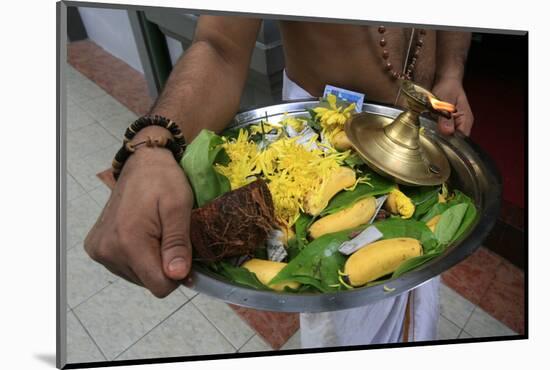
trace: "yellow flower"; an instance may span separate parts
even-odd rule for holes
[[[230,162],[225,166],[216,163],[215,170],[229,179],[231,185],[231,189],[234,190],[250,183],[257,179],[255,175],[260,172],[256,169],[256,162],[258,155],[257,145],[253,142],[248,140],[248,131],[241,129],[236,140],[231,141],[227,141],[221,145],[230,159]]]
[[[447,185],[444,183],[442,186],[441,190],[438,194],[438,202],[441,203],[446,203],[448,196],[449,196],[448,191]]]
[[[320,187],[323,182],[330,176],[331,172],[338,168],[349,155],[349,152],[339,152],[331,148],[326,151],[296,142],[302,137],[298,136],[293,138],[281,137],[262,150],[250,139],[246,130],[241,129],[236,139],[228,140],[222,144],[231,161],[226,165],[216,164],[215,169],[230,180],[232,190],[244,186],[259,177],[265,179],[273,199],[276,218],[280,223],[288,228],[294,224],[300,215],[307,193]],[[298,127],[299,120],[289,122],[287,117],[286,123]],[[316,140],[317,136],[311,139]]]
[[[285,113],[285,115],[283,119],[282,119],[280,123],[285,126],[289,126],[293,128],[297,133],[301,132],[306,124],[306,120],[294,117],[287,117],[287,113]]]
[[[318,115],[323,132],[325,136],[330,139],[333,136],[338,132],[342,131],[345,123],[352,114],[355,109],[355,103],[350,104],[345,108],[336,106],[336,96],[332,94],[328,94],[326,99],[330,107],[317,107],[312,110]]]
[[[263,131],[262,128],[262,124],[257,124],[249,126],[250,136],[252,136],[258,133],[266,133],[266,134],[273,130],[276,130],[276,135],[280,135],[282,131],[282,125],[273,123],[265,122],[263,124]]]
[[[415,211],[415,206],[411,199],[407,197],[404,193],[397,189],[395,189],[390,192],[386,201],[386,209],[393,214],[399,214],[403,219],[407,219],[412,217]]]

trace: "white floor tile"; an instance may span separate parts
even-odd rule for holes
[[[141,339],[130,348],[117,358],[117,360],[144,358],[151,358],[228,353],[234,353],[235,349],[215,328],[199,311],[196,307],[189,302],[184,306]]]
[[[121,145],[120,143],[114,143],[114,144],[107,146],[100,150],[93,152],[89,154],[83,158],[87,164],[87,166],[90,175],[96,176],[98,173],[103,171],[111,167],[113,159],[119,149],[120,149]]]
[[[67,133],[86,126],[96,122],[93,118],[76,103],[69,99],[67,106],[67,112],[66,121]]]
[[[107,202],[111,194],[111,190],[105,185],[101,185],[96,188],[88,193],[101,208],[103,208]]]
[[[438,325],[438,334],[437,339],[441,340],[456,339],[461,331],[461,328],[457,326],[453,323],[444,317],[440,315]]]
[[[459,336],[459,338],[474,338],[470,334],[463,330],[462,330]]]
[[[301,337],[300,330],[297,330],[288,340],[281,348],[281,350],[300,349],[301,349]]]
[[[105,361],[106,359],[82,326],[71,310],[67,314],[67,363],[81,363],[90,362]]]
[[[212,298],[204,294],[199,294],[193,298],[192,302],[206,317],[230,342],[237,349],[244,345],[255,333],[224,301]]]
[[[96,188],[101,185],[101,181],[91,172],[93,172],[89,167],[88,163],[84,159],[80,158],[75,158],[68,156],[67,161],[67,172],[83,187],[85,191],[90,191]]]
[[[182,293],[190,299],[194,297],[199,293],[183,285],[182,284],[179,288]]]
[[[155,297],[147,290],[143,288],[119,279],[77,307],[74,311],[108,359],[113,359],[129,347],[189,300],[177,290],[164,299],[159,299]],[[197,331],[193,335],[187,334],[190,338],[197,337]]]
[[[66,181],[67,201],[70,201],[84,194],[85,192],[84,188],[69,174],[67,174]]]
[[[105,186],[97,176],[98,173],[110,168],[113,159],[120,146],[118,143],[94,152],[83,157],[77,158],[69,156],[67,160],[67,171],[85,190],[89,192],[101,186]]]
[[[68,81],[79,77],[79,75],[82,76],[73,66],[67,63],[64,64],[65,70],[65,77],[67,80]]]
[[[240,348],[238,352],[242,353],[251,352],[267,351],[271,351],[273,350],[270,345],[263,340],[260,336],[256,335],[254,335],[244,346]]]
[[[101,211],[101,209],[93,199],[88,194],[84,194],[68,202],[67,211],[67,250],[73,247],[78,243],[82,242],[91,228],[95,223]]]
[[[463,297],[455,291],[444,284],[441,284],[440,289],[440,314],[460,328],[463,328],[473,311],[474,311],[475,305],[471,302]]]
[[[126,109],[124,112],[119,113],[107,118],[100,121],[99,122],[108,132],[116,138],[120,139],[121,143],[124,136],[124,134],[128,126],[135,121],[139,117],[131,111]]]
[[[83,101],[78,104],[96,120],[100,122],[105,122],[108,118],[130,112],[127,108],[111,96],[107,94],[105,94],[95,98]]]
[[[101,151],[101,150],[119,143],[116,139],[105,130],[102,126],[97,123],[93,123],[76,130],[70,131],[67,136],[67,153],[68,159],[75,158],[81,158],[94,153]]]
[[[464,327],[465,331],[474,337],[489,337],[494,336],[517,335],[514,331],[496,319],[477,306],[470,318]]]
[[[67,299],[70,307],[74,308],[119,278],[110,272],[105,267],[91,259],[85,251],[83,245],[79,244],[67,252]]]
[[[79,104],[90,100],[96,98],[107,95],[105,91],[77,71],[76,71],[74,75],[69,77],[67,80],[67,95],[69,99]]]

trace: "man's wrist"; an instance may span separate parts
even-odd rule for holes
[[[463,81],[463,74],[457,72],[457,73],[436,74],[435,77],[434,86],[438,84],[440,84],[444,82],[451,82],[456,83],[462,85]]]
[[[126,152],[120,159],[116,158],[121,154],[118,152],[113,163],[117,162],[121,163],[116,167],[130,167],[124,172],[132,171],[133,168],[137,167],[150,165],[159,166],[165,165],[169,163],[173,166],[175,160],[177,164],[179,156],[175,153],[176,147],[174,135],[178,134],[179,130],[167,126],[168,128],[161,125],[151,125],[140,128],[138,124],[137,127],[130,126],[130,130],[136,132],[134,136],[126,135],[127,140],[131,137],[126,147],[132,148],[130,153]],[[151,145],[151,143],[165,143],[170,145],[165,147],[165,144],[156,144]]]
[[[155,138],[159,137],[163,137],[173,139],[173,135],[171,133],[168,129],[161,126],[155,126],[151,126],[145,127],[136,133],[135,137],[131,140],[134,144],[141,141],[145,140],[149,137]]]
[[[135,168],[136,167],[152,165],[157,166],[169,163],[171,164],[175,162],[174,155],[167,148],[161,147],[150,147],[142,144],[132,155],[129,156],[125,167],[129,167],[127,171]],[[149,126],[139,131],[131,141],[134,145],[141,142],[146,141],[149,137],[153,139],[157,139],[161,137],[172,138],[170,131],[160,126]]]
[[[169,150],[165,148],[153,147],[148,147],[144,146],[135,151],[128,159],[125,167],[129,167],[129,170],[133,168],[138,162],[138,166],[143,166],[152,165],[157,166],[167,164],[173,164],[175,160],[173,155]]]
[[[465,61],[459,58],[454,58],[453,60],[449,60],[441,63],[436,70],[435,75],[436,80],[450,79],[462,81],[464,76],[464,63]]]

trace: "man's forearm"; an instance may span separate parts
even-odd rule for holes
[[[237,111],[246,80],[250,60],[261,23],[261,19],[202,15],[198,21],[193,43],[180,59],[172,71],[165,87],[150,113],[162,115],[176,122],[180,127],[187,142],[191,142],[203,128],[220,132],[231,120]]]
[[[462,81],[464,74],[464,68],[471,40],[471,33],[463,32],[437,31],[437,47],[436,80],[451,78]]]
[[[150,114],[158,114],[169,118],[179,124],[188,143],[204,128],[216,131],[222,130],[238,110],[240,98],[246,78],[246,71],[238,71],[230,64],[207,42],[202,41],[193,44],[173,69],[162,93],[152,109]]]

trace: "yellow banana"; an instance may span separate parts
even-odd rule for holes
[[[340,131],[333,136],[331,140],[332,145],[338,150],[340,151],[344,151],[350,149],[352,146],[351,142],[344,131]]]
[[[368,197],[357,202],[352,206],[330,215],[323,217],[312,224],[309,230],[311,237],[315,239],[325,234],[344,230],[368,223],[374,214],[376,207],[376,201],[374,197]]]
[[[360,249],[349,257],[344,266],[344,272],[350,284],[355,287],[360,286],[389,274],[396,270],[399,265],[408,259],[422,255],[422,246],[418,240],[410,238],[395,238],[380,241],[370,244]]]
[[[277,291],[283,291],[285,287],[289,287],[293,289],[297,289],[301,284],[297,282],[288,282],[276,284],[269,285],[269,283],[287,264],[283,262],[278,262],[272,261],[253,258],[245,262],[241,267],[246,269],[255,274],[260,282],[265,285]]]
[[[356,178],[355,171],[348,167],[344,167],[342,166],[332,172],[326,181],[320,185],[320,188],[316,191],[308,193],[304,201],[304,210],[311,215],[316,216],[325,208],[332,197],[342,190],[355,184]]]

